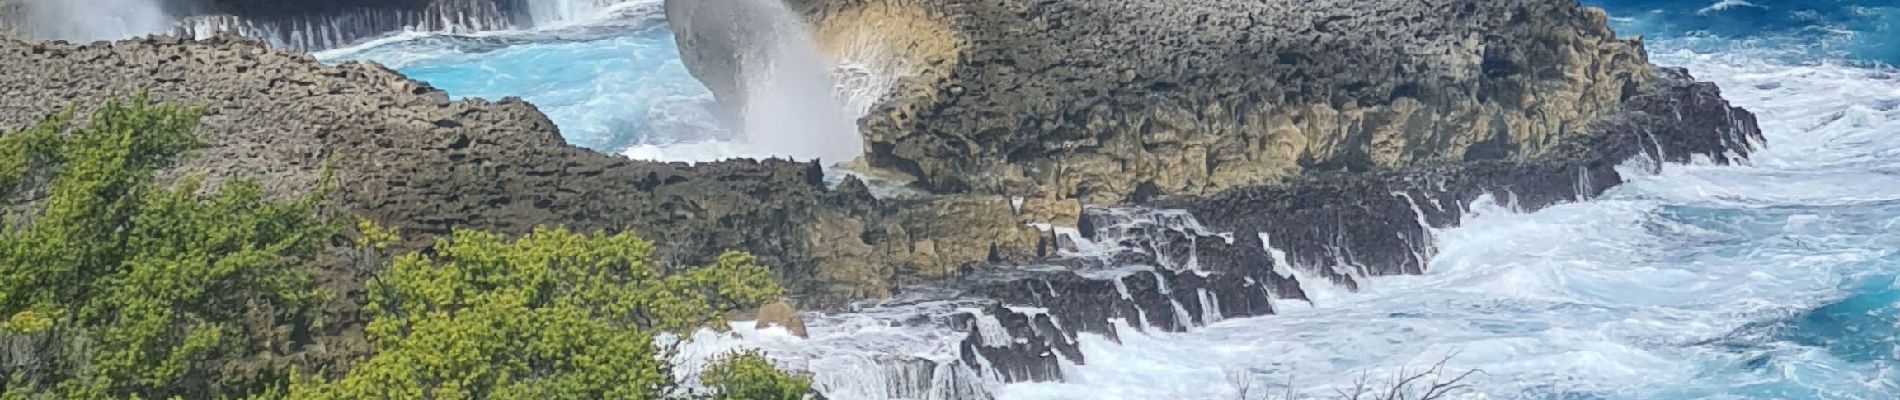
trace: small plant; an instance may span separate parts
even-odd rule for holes
[[[775,368],[762,354],[756,351],[743,351],[723,355],[706,368],[700,377],[702,383],[713,391],[712,400],[799,400],[811,391],[811,382],[809,377],[788,374]]]
[[[0,316],[7,318],[0,337],[28,345],[0,356],[0,371],[8,382],[0,391],[13,398],[201,398],[247,394],[277,379],[273,374],[226,375],[225,362],[250,357],[263,349],[281,348],[289,332],[306,330],[318,324],[315,311],[325,299],[299,266],[310,261],[333,228],[315,212],[314,197],[290,203],[266,200],[256,182],[239,181],[208,191],[194,178],[167,189],[154,184],[154,172],[173,166],[182,155],[202,145],[191,133],[201,112],[191,108],[152,104],[143,97],[108,102],[81,127],[70,126],[70,113],[49,118],[33,128],[0,137],[0,199],[6,199],[9,213],[0,227]],[[31,206],[16,207],[20,197],[33,197]]]
[[[321,310],[331,299],[312,282],[318,253],[342,231],[318,210],[328,182],[306,198],[290,201],[268,200],[256,181],[234,181],[214,189],[191,177],[169,188],[157,186],[154,175],[202,144],[191,134],[201,112],[191,108],[154,104],[141,97],[107,103],[82,126],[73,128],[71,112],[55,116],[30,129],[0,135],[0,224],[0,346],[0,399],[213,398],[294,399],[651,399],[682,396],[667,361],[674,350],[654,347],[654,336],[719,326],[728,311],[759,306],[783,293],[768,270],[747,254],[726,253],[710,266],[665,269],[652,259],[654,244],[631,235],[586,234],[548,227],[511,240],[495,234],[464,229],[438,241],[431,251],[389,259],[382,254],[402,240],[399,231],[359,219],[354,272],[369,278],[366,332],[375,352],[348,370],[308,376],[295,371],[294,351],[322,329]],[[718,399],[793,399],[809,392],[810,380],[777,371],[756,352],[731,356],[713,367]]]
[[[671,349],[654,347],[654,337],[661,332],[683,333],[723,321],[725,311],[760,305],[782,293],[767,269],[745,254],[729,253],[712,265],[679,271],[664,271],[652,258],[653,243],[631,235],[583,234],[556,228],[544,228],[511,241],[491,233],[463,230],[437,242],[434,255],[413,254],[398,258],[370,282],[366,312],[372,319],[367,330],[376,353],[335,381],[299,384],[290,391],[290,399],[567,399],[647,399],[667,397],[676,390],[669,360]],[[727,385],[746,390],[780,389],[809,392],[809,383],[788,379],[758,358],[740,358],[721,366],[731,372]]]

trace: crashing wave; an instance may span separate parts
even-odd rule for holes
[[[1755,4],[1745,0],[1721,0],[1697,11],[1697,14],[1706,15],[1734,8],[1755,8],[1766,9],[1767,7]]]

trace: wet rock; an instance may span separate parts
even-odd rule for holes
[[[1626,111],[1597,122],[1592,129],[1600,134],[1576,137],[1559,143],[1550,155],[1516,160],[1480,160],[1377,172],[1320,174],[1283,183],[1237,189],[1210,196],[1180,196],[1160,201],[1157,206],[1186,209],[1215,231],[1234,232],[1234,237],[1266,236],[1268,246],[1285,252],[1291,263],[1353,289],[1367,276],[1423,273],[1435,249],[1431,229],[1456,226],[1475,201],[1489,197],[1505,208],[1536,210],[1556,204],[1592,198],[1626,179],[1616,167],[1631,159],[1651,168],[1662,167],[1658,162],[1684,162],[1700,158],[1723,164],[1741,162],[1765,142],[1753,113],[1728,105],[1714,85],[1696,81],[1683,70],[1664,69],[1655,72],[1656,78],[1632,92]]]
[[[783,327],[796,336],[803,338],[808,337],[806,326],[803,319],[794,306],[782,301],[778,301],[761,306],[757,312],[756,329],[764,329],[770,327]]]

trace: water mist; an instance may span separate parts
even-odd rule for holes
[[[36,38],[81,41],[112,40],[162,32],[169,32],[176,19],[166,13],[158,0],[24,0],[22,4],[25,12],[22,22],[26,33]]]
[[[819,57],[804,21],[780,0],[667,0],[667,17],[677,38],[684,62],[693,75],[709,88],[743,131],[750,145],[769,154],[802,159],[821,159],[827,162],[847,162],[862,154],[862,141],[834,92],[828,67]]]

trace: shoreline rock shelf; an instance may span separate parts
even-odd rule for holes
[[[937,191],[1076,198],[1095,204],[1143,201],[1155,194],[1203,195],[1331,172],[1360,172],[1554,155],[1573,137],[1607,134],[1594,123],[1630,112],[1630,97],[1658,83],[1640,40],[1617,38],[1603,11],[1565,0],[1395,2],[1378,0],[1162,1],[1099,2],[1058,0],[952,1],[864,0],[798,0],[834,58],[853,63],[923,65],[895,71],[902,81],[862,123],[872,166],[914,175],[923,187]]]
[[[205,107],[200,133],[212,145],[162,177],[204,176],[210,183],[256,177],[271,196],[292,197],[314,188],[327,165],[339,183],[331,205],[404,232],[412,251],[459,227],[519,235],[537,225],[638,233],[666,246],[655,253],[667,264],[702,264],[728,249],[750,251],[777,272],[799,305],[823,311],[928,287],[985,304],[977,314],[935,322],[970,334],[958,345],[962,366],[1005,381],[1061,380],[1061,361],[1084,363],[1073,337],[1084,332],[1116,337],[1116,318],[1137,329],[1181,331],[1223,318],[1271,314],[1279,303],[1305,301],[1307,284],[1335,284],[1355,289],[1368,276],[1423,273],[1433,250],[1432,229],[1457,225],[1472,202],[1486,194],[1525,210],[1593,197],[1625,179],[1617,168],[1630,160],[1740,162],[1763,143],[1755,118],[1685,71],[1649,66],[1641,41],[1615,38],[1602,13],[1567,0],[1327,1],[789,0],[811,20],[816,43],[835,60],[853,61],[898,82],[860,123],[870,167],[914,176],[923,195],[879,199],[855,176],[831,186],[818,165],[777,160],[734,160],[693,165],[636,161],[575,147],[532,105],[517,99],[452,101],[444,92],[375,64],[324,65],[308,55],[271,50],[263,42],[222,35],[199,41],[160,37],[83,45],[0,40],[0,131],[22,128],[72,106],[83,114],[110,98],[145,92],[154,100]],[[339,247],[327,252],[319,280],[337,296],[318,357],[339,362],[367,351],[359,309],[364,277]],[[991,344],[980,329],[1001,329],[1016,342]],[[959,374],[954,393],[973,393]]]

